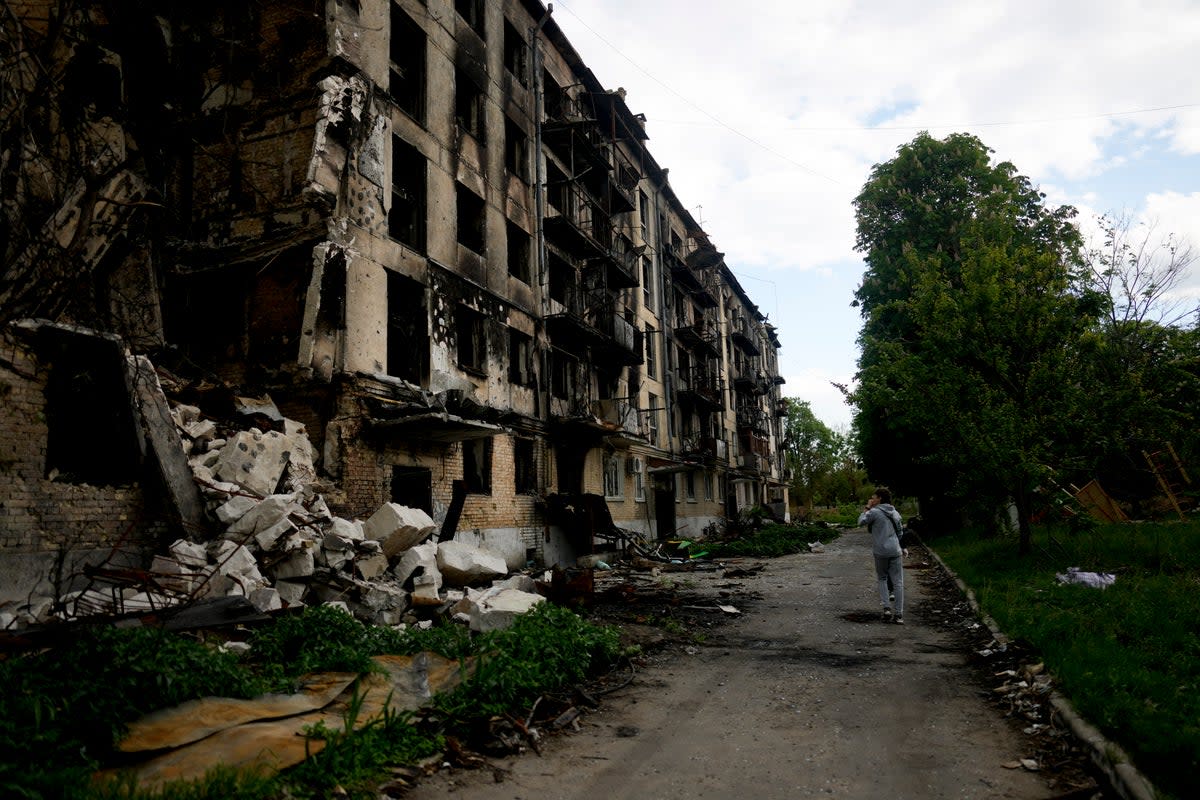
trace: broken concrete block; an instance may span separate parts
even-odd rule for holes
[[[298,510],[294,495],[289,494],[269,495],[258,503],[230,526],[225,533],[225,538],[240,539],[254,535],[276,525],[290,514]]]
[[[413,589],[410,595],[410,600],[414,606],[436,606],[441,605],[443,601],[438,590],[438,581],[431,575],[418,575],[413,580]]]
[[[289,556],[275,565],[273,573],[276,580],[286,580],[311,576],[315,569],[313,550],[309,548],[302,548],[292,551]]]
[[[398,562],[392,572],[400,584],[407,586],[411,577],[416,576],[434,576],[435,593],[440,590],[443,580],[437,564],[437,556],[438,544],[430,542],[410,548],[402,553]]]
[[[531,576],[523,574],[514,575],[502,580],[497,580],[493,582],[492,587],[500,589],[515,589],[529,593],[537,593],[536,588],[536,582]]]
[[[254,542],[264,551],[273,549],[282,538],[298,530],[289,518],[285,517],[271,527],[254,534]]]
[[[251,592],[248,598],[257,610],[261,612],[266,612],[281,609],[283,606],[280,594],[275,588],[261,588]]]
[[[479,584],[507,574],[507,566],[503,558],[477,547],[458,541],[453,540],[437,544],[437,565],[443,577],[444,583],[454,586],[462,586]]]
[[[215,438],[216,430],[216,424],[210,420],[198,420],[184,425],[184,431],[191,440],[195,442],[210,442]]]
[[[315,555],[316,560],[319,565],[327,567],[332,570],[339,571],[354,559],[352,551],[346,550],[339,551],[323,549],[319,549]]]
[[[408,594],[399,587],[377,582],[370,585],[364,593],[362,600],[364,606],[373,611],[379,611],[387,609],[399,609],[403,611],[408,605]]]
[[[314,464],[314,451],[303,424],[291,420],[283,419],[284,434],[289,444],[289,454],[286,470],[287,475],[286,479],[291,489],[298,489],[309,484],[316,479],[316,470]]]
[[[355,572],[365,580],[372,580],[377,578],[385,573],[387,569],[388,563],[387,557],[382,553],[377,553],[357,558],[354,563]]]
[[[326,532],[322,539],[321,545],[321,549],[330,552],[354,552],[354,541],[345,538],[338,534],[331,532]]]
[[[169,546],[169,553],[180,563],[193,569],[203,568],[207,563],[207,551],[204,545],[197,543],[190,542],[184,539],[178,539]]]
[[[361,556],[372,555],[382,553],[383,549],[381,543],[373,540],[365,540],[355,543],[356,552]]]
[[[293,607],[301,605],[309,587],[305,584],[297,582],[284,580],[276,580],[274,587],[283,603],[288,607]]]
[[[429,515],[422,510],[411,508],[394,503],[387,503],[380,507],[363,525],[365,539],[378,541],[382,544],[385,555],[391,557],[420,543],[435,531],[436,527]]]
[[[518,616],[528,611],[545,600],[543,596],[512,589],[502,589],[472,606],[470,613],[470,627],[472,631],[483,632],[503,629],[510,627]]]
[[[241,576],[250,580],[261,580],[262,576],[258,569],[257,562],[252,552],[244,546],[225,540],[218,540],[210,550],[210,555],[216,563],[219,574],[231,576]]]
[[[182,429],[186,430],[187,426],[198,421],[201,414],[201,410],[195,406],[184,404],[179,404],[170,410],[170,414],[178,427]]]
[[[287,437],[274,431],[265,433],[250,431],[244,431],[236,434],[221,451],[221,455],[214,469],[215,476],[222,481],[230,481],[263,496],[274,494],[290,459],[290,443]]]
[[[170,556],[154,555],[149,570],[155,577],[156,582],[165,590],[183,593],[190,593],[195,586],[194,572],[189,568]]]
[[[231,525],[239,520],[259,503],[257,499],[244,495],[234,495],[216,509],[215,515],[220,522],[225,525]]]
[[[365,538],[361,522],[354,520],[349,520],[339,517],[333,517],[330,522],[329,532],[333,533],[342,539],[350,541],[361,541]]]

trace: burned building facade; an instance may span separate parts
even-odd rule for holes
[[[6,550],[35,552],[51,527],[45,509],[76,497],[67,525],[92,526],[79,540],[98,548],[132,525],[153,538],[160,528],[192,524],[186,496],[154,499],[171,457],[156,457],[129,411],[139,408],[135,364],[149,363],[210,387],[270,398],[285,417],[303,422],[316,449],[329,505],[345,516],[363,515],[389,501],[423,509],[464,536],[539,563],[567,562],[599,545],[560,511],[581,495],[603,496],[615,524],[655,538],[700,536],[707,526],[752,505],[786,504],[780,432],[779,340],[648,150],[645,119],[628,108],[624,91],[603,88],[538,0],[311,0],[153,10],[137,2],[28,1],[5,24],[8,120],[4,132],[4,391],[21,400],[0,412],[7,440],[0,514]],[[99,374],[130,402],[102,402],[82,384]],[[88,445],[89,420],[118,442],[100,452]],[[102,365],[116,342],[144,358]],[[121,426],[81,407],[90,398]],[[47,409],[74,402],[76,415]]]

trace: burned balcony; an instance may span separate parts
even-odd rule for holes
[[[626,366],[641,364],[643,357],[643,332],[626,319],[625,314],[603,290],[585,291],[575,284],[554,292],[551,297],[550,312],[546,318],[547,331],[553,343],[564,350],[581,355],[589,352],[593,360],[601,360]]]
[[[673,331],[675,338],[681,345],[697,354],[702,358],[720,358],[719,341],[719,331],[714,321],[704,315],[696,315],[694,319],[690,320],[684,315],[677,315]]]
[[[730,332],[733,343],[749,356],[759,356],[761,351],[758,345],[758,338],[755,334],[748,319],[744,315],[734,314],[730,321]]]
[[[609,432],[609,440],[615,444],[645,442],[648,436],[637,408],[626,398],[612,398],[592,401],[592,414]]]
[[[612,251],[613,243],[613,228],[610,216],[602,209],[597,201],[576,182],[568,180],[562,180],[550,186],[547,196],[548,204],[545,220],[545,232],[548,240],[569,255],[579,258],[609,258]]]
[[[605,138],[594,117],[578,100],[563,93],[552,97],[548,94],[546,98],[546,119],[542,128],[542,139],[546,146],[579,174],[589,169],[610,170],[605,144]]]
[[[610,198],[610,211],[615,214],[636,211],[636,196],[637,188],[641,178],[641,170],[632,163],[621,149],[614,144],[611,149],[613,171],[609,182]]]
[[[682,438],[681,449],[681,455],[687,460],[697,460],[707,464],[710,464],[717,460],[725,460],[727,456],[727,446],[725,441],[712,436],[702,435],[685,436]]]
[[[682,287],[694,298],[698,305],[704,308],[715,308],[719,305],[715,288],[715,271],[709,270],[703,272],[693,269],[680,255],[674,248],[665,248],[663,256],[664,263],[670,268],[672,277],[678,285]]]
[[[769,431],[769,422],[767,414],[759,407],[751,405],[738,406],[736,415],[739,432],[745,436],[765,436]]]
[[[786,400],[780,399],[775,405],[774,413],[776,417],[787,417],[789,413],[789,405]]]
[[[711,412],[721,410],[724,406],[723,381],[716,371],[699,365],[694,365],[677,375],[677,390],[680,401],[691,402],[698,410]]]
[[[636,268],[639,251],[636,252],[629,238],[623,235],[616,235],[613,246],[606,254],[588,261],[589,267],[603,270],[601,283],[609,290],[615,290],[639,287],[639,282]]]
[[[754,395],[764,394],[766,390],[763,375],[754,362],[736,362],[733,369],[733,382],[735,390],[742,393]]]

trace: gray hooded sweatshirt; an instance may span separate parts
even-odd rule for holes
[[[879,557],[900,557],[902,553],[897,530],[902,524],[902,517],[892,504],[880,503],[873,508],[862,513],[859,518],[858,523],[867,527],[873,538],[873,555]]]

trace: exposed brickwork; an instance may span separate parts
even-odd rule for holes
[[[53,552],[60,549],[79,550],[110,546],[122,540],[134,545],[157,541],[167,530],[159,509],[149,507],[141,485],[101,486],[46,479],[47,433],[45,388],[49,368],[22,342],[6,337],[0,341],[0,526],[0,551],[7,553],[30,553]]]

